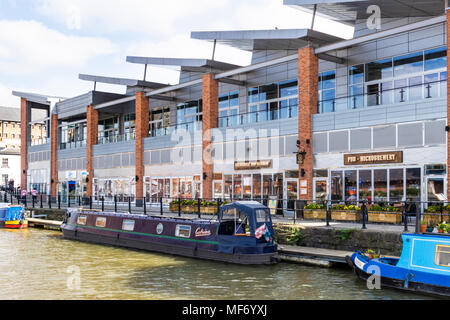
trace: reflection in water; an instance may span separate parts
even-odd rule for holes
[[[374,291],[367,290],[364,282],[357,280],[354,274],[348,269],[325,269],[292,264],[281,264],[273,266],[240,266],[110,247],[65,240],[56,232],[29,229],[13,231],[0,230],[0,299],[134,299],[181,299],[185,300],[196,299],[293,299],[422,299],[423,297],[392,290]],[[73,267],[80,269],[80,290],[70,290],[74,274],[69,272]]]

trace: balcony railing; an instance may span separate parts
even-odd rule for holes
[[[319,113],[328,113],[338,111],[357,109],[375,106],[412,102],[425,99],[429,99],[447,96],[447,81],[445,80],[430,82],[385,90],[380,90],[364,94],[354,95],[319,101],[318,110]]]
[[[136,135],[134,131],[133,133],[128,133],[117,135],[105,135],[101,134],[99,135],[96,143],[100,145],[105,144],[117,143],[121,142],[132,141],[136,139]]]
[[[60,143],[60,150],[74,149],[79,148],[86,147],[86,140],[80,140],[76,141]]]
[[[203,127],[202,122],[198,121],[196,122],[192,122],[179,124],[172,126],[155,129],[150,129],[149,133],[149,137],[154,137],[171,135],[173,133],[177,130],[185,130],[189,132],[193,132],[195,131],[202,130]]]
[[[49,143],[49,138],[43,137],[45,138],[41,138],[37,139],[31,141],[31,146],[35,146],[44,145],[48,143]]]
[[[296,118],[298,117],[298,105],[291,105],[293,106],[279,108],[274,110],[262,110],[251,112],[244,113],[233,115],[218,117],[218,127],[223,128],[262,122],[277,120]]]

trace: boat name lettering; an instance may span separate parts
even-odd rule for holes
[[[195,233],[195,237],[202,237],[211,236],[211,231],[206,229],[200,228],[200,227],[196,229]]]
[[[355,264],[359,269],[363,270],[365,265],[367,264],[363,262],[358,259],[358,257],[355,257]]]

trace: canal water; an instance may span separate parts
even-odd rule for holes
[[[275,299],[279,300],[324,299],[424,299],[425,297],[392,290],[372,291],[367,289],[365,283],[357,279],[350,269],[328,269],[283,263],[273,266],[239,266],[110,247],[64,240],[59,232],[30,229],[16,231],[0,230],[0,299],[62,300],[83,299],[112,299],[155,300],[159,299],[196,300],[211,299],[256,300]]]

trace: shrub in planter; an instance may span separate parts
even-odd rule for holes
[[[448,212],[448,204],[447,206],[443,208],[443,212],[441,215],[441,206],[430,206],[424,211],[423,220],[427,222],[427,224],[439,224],[442,219],[447,220],[445,221],[450,220],[450,216]]]
[[[331,208],[332,212],[331,217],[332,220],[343,221],[359,221],[361,218],[361,210],[358,206],[341,204],[342,205],[335,205]]]
[[[400,211],[400,209],[392,206],[384,207],[379,206],[381,205],[375,205],[368,209],[368,222],[391,223],[397,224],[401,223],[402,219],[402,214]]]
[[[304,219],[320,219],[325,220],[326,218],[326,210],[325,205],[317,204],[311,204],[305,207],[304,208]]]

